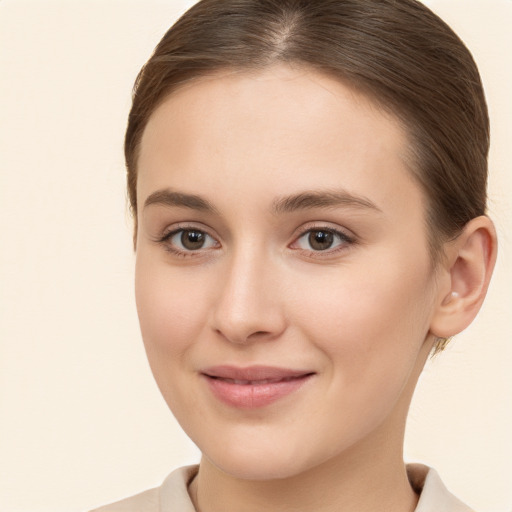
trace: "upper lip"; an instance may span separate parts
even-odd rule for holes
[[[288,379],[303,377],[311,375],[316,372],[308,370],[301,370],[269,366],[257,365],[246,367],[241,367],[226,365],[208,367],[200,372],[204,375],[214,378],[239,381],[255,382],[264,381],[278,381]]]

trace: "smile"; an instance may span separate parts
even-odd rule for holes
[[[255,366],[247,368],[242,368],[226,366],[220,366],[207,369],[201,373],[208,385],[210,390],[217,399],[232,407],[248,409],[263,407],[289,395],[303,386],[313,376],[315,372],[260,366]]]

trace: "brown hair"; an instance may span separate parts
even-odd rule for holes
[[[469,220],[485,213],[489,124],[486,103],[478,70],[470,53],[455,33],[423,4],[415,0],[202,0],[194,6],[166,33],[137,77],[125,140],[125,150],[130,205],[136,221],[137,156],[142,134],[151,114],[170,93],[184,83],[224,69],[257,70],[279,62],[305,65],[338,78],[366,94],[382,108],[396,116],[404,125],[410,138],[409,156],[411,171],[421,185],[428,200],[427,218],[433,255],[437,256],[442,242],[457,235]]]

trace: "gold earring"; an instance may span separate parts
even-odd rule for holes
[[[440,337],[436,339],[433,349],[432,356],[434,356],[443,351],[447,346],[450,342],[452,340],[453,336],[449,336],[451,337]]]

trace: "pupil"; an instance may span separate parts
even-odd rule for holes
[[[309,242],[311,247],[315,250],[324,250],[328,249],[332,246],[334,238],[333,233],[326,231],[312,231],[309,236]]]
[[[181,241],[183,245],[186,249],[192,250],[199,249],[204,245],[205,237],[203,232],[197,231],[184,231],[181,236]]]

